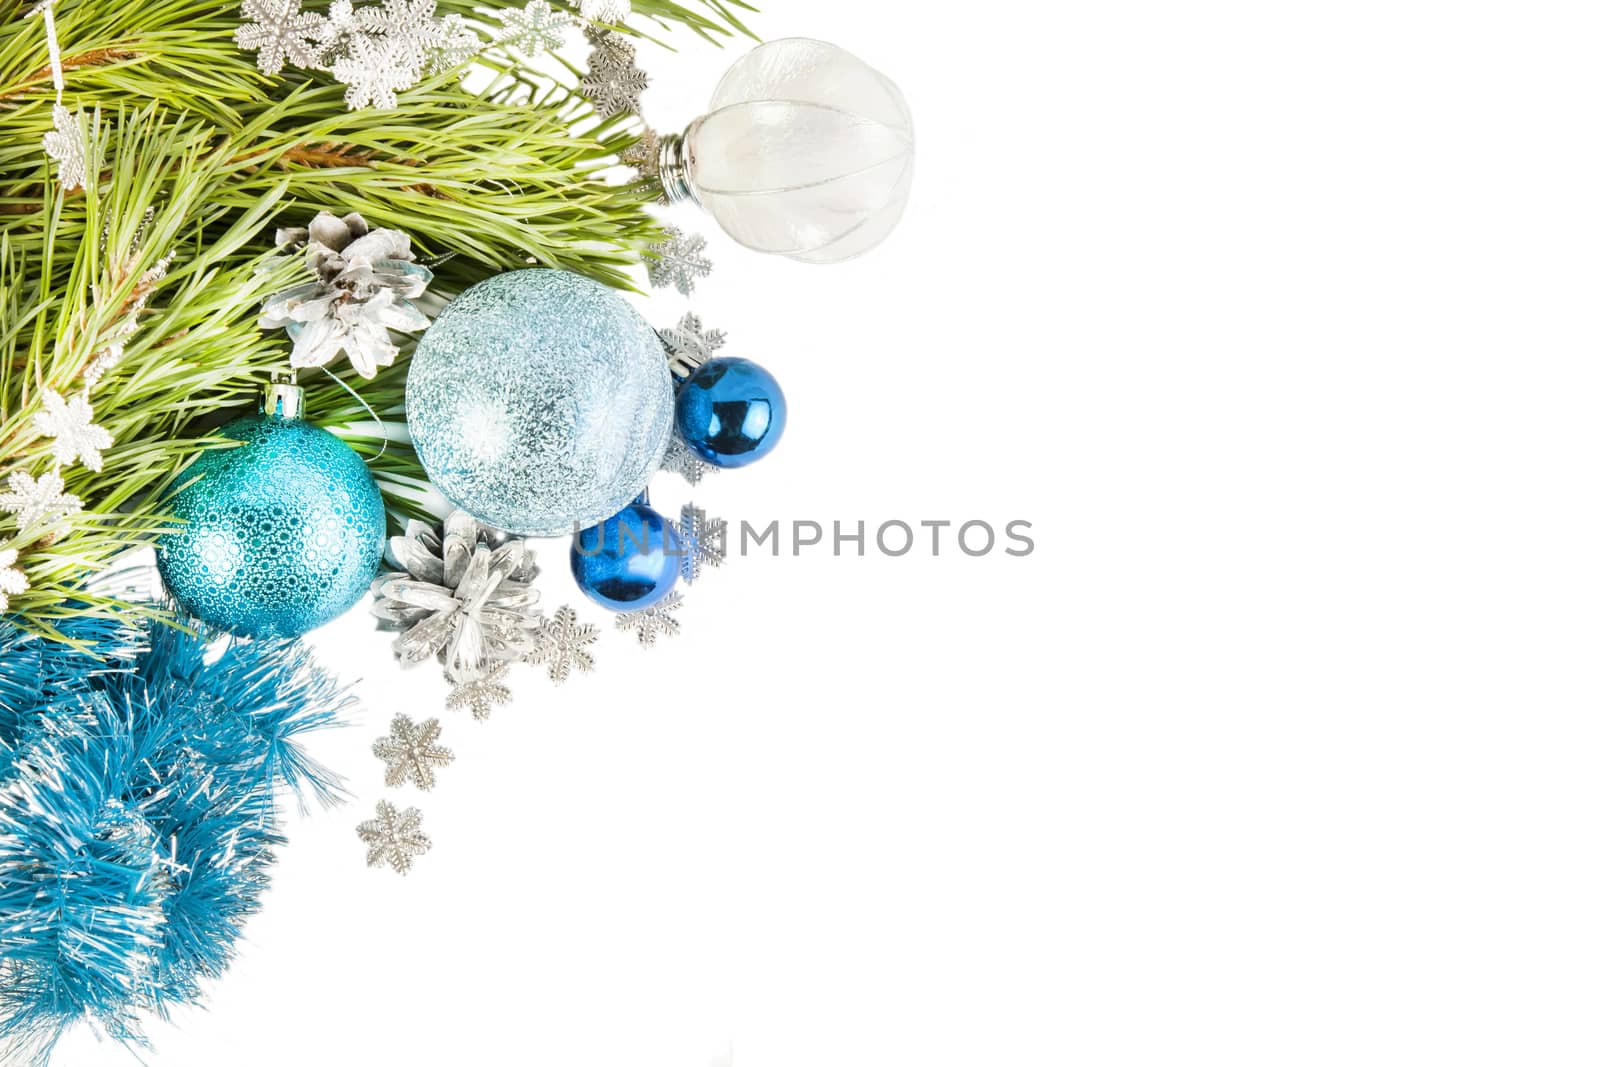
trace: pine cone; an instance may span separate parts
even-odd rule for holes
[[[398,570],[381,575],[371,586],[376,600],[372,609],[382,628],[401,631],[393,646],[403,667],[436,657],[444,666],[446,677],[458,686],[482,678],[497,665],[521,658],[536,646],[542,613],[534,607],[540,595],[531,583],[538,573],[532,541],[513,538],[482,524],[464,511],[452,512],[441,530],[413,519],[404,535],[390,538],[385,559]]]

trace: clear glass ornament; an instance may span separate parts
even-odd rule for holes
[[[914,135],[910,110],[895,83],[841,48],[815,40],[792,37],[763,44],[738,61],[719,82],[707,114],[661,144],[660,173],[669,201],[694,200],[710,212],[729,235],[747,247],[812,263],[837,263],[870,250],[889,235],[905,211],[913,175]]]

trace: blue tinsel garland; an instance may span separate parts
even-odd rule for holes
[[[164,625],[129,626],[78,620],[62,628],[75,645],[34,637],[0,619],[0,1059],[43,1063],[68,1024],[85,1019],[119,1041],[142,1045],[141,1016],[198,999],[201,980],[217,976],[228,965],[243,920],[257,909],[279,836],[276,805],[282,786],[329,801],[337,791],[337,780],[307,757],[298,740],[306,731],[332,724],[349,699],[298,644],[281,641],[238,641],[220,645]]]

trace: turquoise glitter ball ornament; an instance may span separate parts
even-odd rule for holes
[[[385,511],[379,489],[361,458],[340,439],[301,418],[302,393],[288,376],[275,376],[259,413],[229,421],[218,433],[242,444],[207,451],[180,475],[166,509],[183,523],[157,546],[157,566],[171,596],[192,616],[232,633],[247,636],[296,636],[328,622],[353,606],[367,589],[380,564],[386,530]]]
[[[453,503],[486,523],[520,536],[554,537],[593,525],[617,513],[643,490],[669,443],[674,417],[674,398],[666,357],[658,335],[624,299],[603,285],[566,271],[534,269],[501,273],[469,288],[440,314],[419,343],[411,361],[406,388],[407,420],[413,445],[434,486]]]

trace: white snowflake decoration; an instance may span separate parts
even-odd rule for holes
[[[419,724],[401,713],[392,720],[390,734],[373,743],[373,753],[386,763],[385,786],[398,787],[412,780],[421,791],[431,790],[436,783],[435,768],[449,765],[455,758],[452,750],[437,743],[441,730],[439,720],[431,717]]]
[[[579,10],[583,18],[591,21],[612,24],[621,24],[632,12],[630,0],[581,0]]]
[[[713,357],[713,353],[725,344],[726,336],[724,331],[704,328],[700,317],[692,312],[684,315],[677,326],[658,331],[659,336],[671,357],[669,367],[676,376],[686,378],[702,364]]]
[[[680,624],[672,613],[682,604],[681,594],[673,593],[648,609],[620,614],[617,618],[618,630],[635,632],[641,645],[645,647],[652,647],[659,635],[676,636],[680,631]]]
[[[564,606],[556,610],[554,617],[542,620],[538,633],[538,642],[525,659],[529,664],[547,664],[551,680],[558,684],[566,681],[574,667],[583,673],[594,669],[594,660],[587,647],[598,639],[598,628],[591,624],[581,624],[574,609]]]
[[[469,709],[474,720],[483,721],[489,717],[494,707],[509,703],[513,694],[509,687],[503,684],[503,680],[509,669],[509,663],[501,662],[481,677],[457,685],[446,700],[446,705],[449,710]]]
[[[23,594],[29,587],[29,583],[24,573],[14,566],[18,557],[18,551],[13,548],[0,549],[0,613],[8,609],[10,596]]]
[[[299,0],[244,0],[241,11],[246,22],[235,31],[234,41],[241,50],[257,53],[257,67],[265,74],[278,74],[286,64],[309,69],[320,69],[321,53],[325,41],[327,22],[322,16],[302,11]]]
[[[66,493],[64,479],[58,470],[52,470],[42,475],[36,480],[29,474],[19,471],[12,472],[7,479],[10,491],[0,495],[0,510],[14,515],[19,528],[25,528],[37,522],[49,522],[75,514],[82,510],[82,501],[75,495]]]
[[[58,177],[64,190],[70,191],[84,187],[87,177],[87,148],[83,131],[77,116],[62,104],[58,103],[53,106],[53,129],[43,136],[43,146],[46,153],[57,165]]]
[[[243,12],[247,22],[234,33],[239,48],[257,53],[257,65],[264,73],[278,74],[286,64],[305,70],[329,72],[346,87],[346,103],[351,109],[395,107],[398,93],[415,85],[427,73],[437,73],[463,65],[479,53],[483,41],[460,14],[437,17],[435,0],[390,0],[358,7],[349,0],[334,0],[327,16],[304,11],[300,0],[244,0]]]
[[[422,855],[431,849],[433,842],[420,830],[421,812],[413,807],[400,811],[386,801],[379,800],[376,809],[377,818],[358,824],[357,834],[368,847],[366,863],[370,867],[390,866],[398,873],[404,875],[409,871],[414,857]]]
[[[568,13],[554,11],[546,0],[530,0],[522,9],[508,8],[498,13],[504,27],[495,36],[495,43],[517,49],[528,56],[560,48],[565,43],[565,32],[577,24]]]
[[[364,35],[350,37],[348,53],[335,61],[332,67],[333,76],[347,86],[345,97],[347,105],[352,111],[366,108],[391,109],[398,105],[397,93],[417,83],[426,59],[425,54],[408,39],[380,39]]]
[[[726,560],[726,521],[719,518],[709,517],[704,510],[689,502],[681,509],[679,521],[676,525],[681,555],[680,576],[690,585],[700,577],[705,567],[720,567]]]
[[[668,227],[665,241],[648,247],[653,256],[646,259],[649,283],[656,288],[675,288],[685,296],[691,295],[696,281],[709,275],[713,264],[704,254],[707,239],[698,234],[686,235],[675,227]]]
[[[692,486],[699,483],[707,473],[713,473],[718,469],[708,464],[689,448],[680,435],[674,429],[660,466],[661,470],[679,474]]]
[[[53,390],[45,389],[41,395],[44,410],[36,415],[35,426],[38,431],[54,439],[52,453],[57,464],[68,465],[80,460],[89,469],[97,472],[102,470],[103,461],[101,451],[113,445],[113,439],[107,431],[93,423],[93,409],[83,393],[66,400]]]

